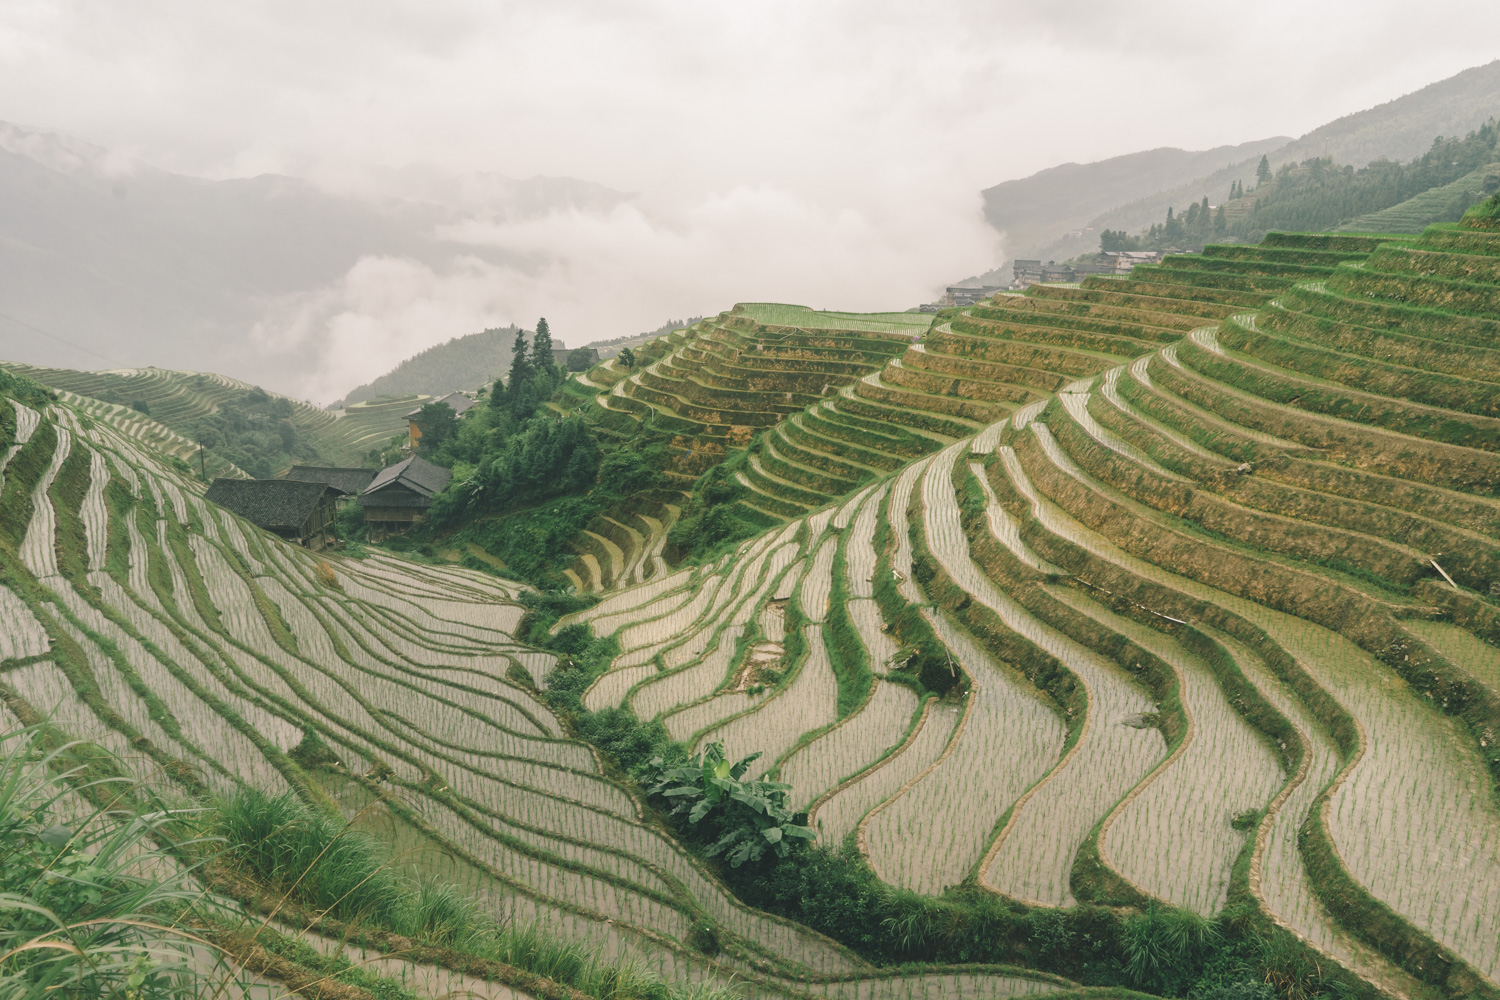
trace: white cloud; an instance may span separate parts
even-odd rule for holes
[[[513,223],[473,219],[450,226],[439,234],[454,243],[498,250],[516,265],[496,265],[469,253],[440,268],[402,258],[366,257],[329,287],[282,303],[253,334],[262,350],[284,354],[314,353],[317,357],[295,394],[325,402],[376,376],[411,354],[453,336],[514,322],[528,326],[545,314],[558,340],[574,345],[654,328],[670,316],[717,313],[739,301],[781,301],[854,310],[901,310],[932,299],[943,283],[999,256],[998,240],[980,221],[973,195],[938,215],[917,204],[878,211],[848,206],[831,210],[781,189],[760,185],[736,187],[680,208],[624,203],[607,212],[568,210]],[[476,373],[476,384],[491,373]]]
[[[385,372],[405,358],[452,337],[506,324],[514,303],[506,297],[514,286],[501,271],[475,257],[457,257],[440,270],[406,258],[370,256],[361,259],[337,283],[276,304],[250,334],[253,343],[264,352],[298,358],[302,374],[277,385],[289,394],[325,404]],[[476,385],[491,373],[476,373]]]

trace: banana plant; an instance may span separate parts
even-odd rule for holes
[[[661,757],[652,759],[647,774],[647,792],[672,804],[669,816],[684,816],[692,828],[710,818],[722,834],[705,849],[708,856],[724,855],[732,867],[762,859],[769,848],[778,857],[786,857],[795,844],[812,840],[816,835],[812,829],[796,821],[796,816],[786,805],[786,795],[791,786],[780,782],[743,779],[751,764],[763,755],[758,751],[732,764],[725,756],[723,743],[713,742],[685,764],[668,768]]]

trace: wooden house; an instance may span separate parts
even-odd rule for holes
[[[403,529],[420,520],[431,503],[431,498],[445,488],[452,476],[451,471],[414,455],[401,462],[380,471],[359,495],[357,501],[364,510],[366,523],[376,532],[388,532]]]
[[[314,549],[320,549],[336,540],[336,513],[339,491],[325,483],[293,481],[280,479],[260,480],[219,478],[214,481],[205,495],[206,499],[258,526],[287,540]]]

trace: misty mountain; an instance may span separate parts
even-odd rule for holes
[[[300,179],[275,175],[214,181],[160,170],[68,136],[0,123],[0,355],[9,360],[72,368],[160,366],[225,372],[270,387],[288,385],[288,374],[312,363],[317,344],[280,344],[250,337],[257,323],[275,303],[310,294],[340,277],[364,256],[393,256],[436,265],[459,254],[507,264],[503,251],[443,240],[439,227],[477,215],[515,219],[570,207],[598,211],[632,196],[568,177],[521,180],[477,174],[445,180],[436,173],[392,177],[388,190],[415,190],[431,198],[396,197],[366,190],[361,197],[338,197]]]
[[[1067,164],[984,190],[986,221],[1007,235],[1006,256],[1062,260],[1097,247],[1097,233],[1105,228],[1135,231],[1160,221],[1168,207],[1180,207],[1206,196],[1214,203],[1222,200],[1235,179],[1252,183],[1260,156],[1267,155],[1273,168],[1317,156],[1332,156],[1336,163],[1362,166],[1376,159],[1406,160],[1425,152],[1437,136],[1462,136],[1500,113],[1500,64],[1499,60],[1465,71],[1382,105],[1338,118],[1296,139],[1278,138],[1194,153],[1169,148],[1136,153],[1083,165]],[[1093,228],[1084,238],[1067,238],[1068,231]],[[989,274],[1010,278],[1008,265]]]
[[[1098,214],[1170,187],[1196,181],[1204,175],[1282,147],[1290,140],[1284,136],[1196,152],[1167,147],[1123,155],[1087,164],[1069,163],[1049,168],[1025,178],[1002,183],[983,191],[985,220],[1007,235],[1006,254],[1018,257],[1035,257],[1034,248],[1054,244],[1065,232],[1086,228]]]
[[[422,394],[440,396],[456,391],[473,390],[492,381],[507,371],[511,361],[516,325],[457,337],[429,348],[403,361],[392,370],[350,392],[335,408],[386,395]],[[530,343],[533,333],[525,330],[525,340]]]

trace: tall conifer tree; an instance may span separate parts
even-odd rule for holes
[[[545,318],[540,318],[538,322],[532,346],[532,367],[535,372],[545,374],[550,382],[555,383],[557,379],[556,367],[553,355],[553,344],[548,324]]]
[[[491,396],[491,406],[507,406],[514,411],[516,400],[527,392],[527,385],[532,375],[532,368],[523,330],[518,328],[512,346],[512,356],[508,384],[503,393],[497,385]]]

